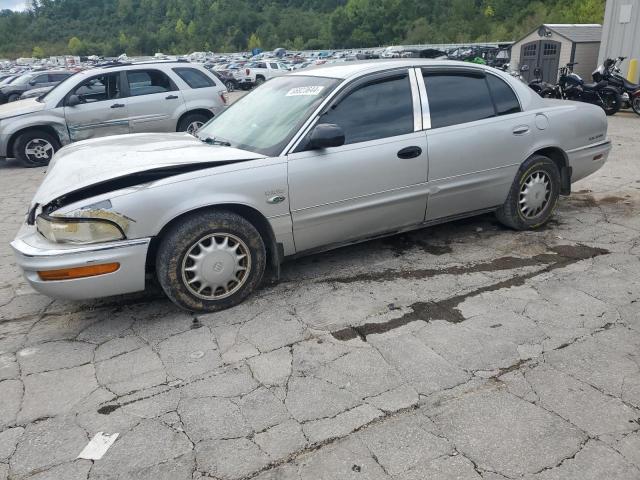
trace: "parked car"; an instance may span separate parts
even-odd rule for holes
[[[43,96],[0,106],[0,157],[15,157],[25,166],[34,167],[48,164],[56,150],[69,143],[90,138],[129,133],[186,131],[193,133],[211,118],[223,111],[226,106],[226,89],[219,79],[199,65],[182,62],[144,62],[140,63],[114,63],[75,74]]]
[[[239,83],[233,73],[229,70],[211,70],[212,73],[224,84],[227,89],[227,91],[231,92],[238,89]]]
[[[49,71],[36,71],[25,74],[6,85],[0,86],[0,104],[11,102],[18,100],[23,93],[34,88],[40,88],[50,86],[54,86],[71,76],[74,72],[58,70],[53,70]]]
[[[560,194],[569,195],[572,184],[601,168],[610,152],[605,113],[599,107],[586,103],[545,100],[515,78],[489,67],[448,61],[413,59],[358,63],[344,63],[278,77],[251,92],[191,136],[186,134],[141,134],[89,140],[65,147],[56,155],[29,208],[26,222],[11,245],[29,283],[38,291],[54,297],[78,299],[143,291],[148,275],[155,275],[169,299],[189,311],[214,311],[238,304],[258,286],[265,273],[277,279],[281,259],[492,211],[502,223],[517,230],[537,229],[550,220]]]
[[[251,63],[245,66],[245,74],[244,78],[240,79],[240,87],[247,89],[253,86],[258,86],[265,82],[265,81],[275,77],[287,74],[290,70],[290,68],[275,60],[268,60]]]
[[[52,89],[53,89],[53,86],[47,86],[49,87],[36,88],[29,90],[25,91],[22,95],[20,95],[19,99],[22,100],[29,98],[37,98],[47,93]]]

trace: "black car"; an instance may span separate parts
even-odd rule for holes
[[[231,72],[227,70],[210,70],[215,76],[219,78],[226,87],[229,92],[236,90],[238,88],[239,84]]]
[[[24,74],[10,83],[0,86],[0,104],[18,100],[23,93],[31,89],[52,86],[56,85],[73,74],[73,72],[58,70],[46,71],[32,72]]]

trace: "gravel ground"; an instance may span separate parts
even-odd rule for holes
[[[610,119],[610,135],[615,147],[609,161],[600,172],[574,186],[574,194],[561,200],[555,219],[542,231],[521,233],[503,229],[488,215],[287,262],[280,284],[263,289],[242,305],[228,311],[195,317],[179,311],[157,293],[76,303],[52,300],[29,289],[15,265],[8,245],[45,170],[20,168],[12,161],[0,164],[0,223],[0,478],[181,480],[201,478],[279,480],[398,479],[640,480],[640,139],[640,118],[624,112]],[[75,459],[96,432],[120,433],[102,460]]]

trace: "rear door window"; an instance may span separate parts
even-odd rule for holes
[[[490,118],[495,116],[494,105],[484,75],[462,72],[433,72],[425,71],[424,76],[431,118],[431,128],[438,128]]]
[[[205,88],[215,86],[215,82],[208,76],[204,73],[196,69],[192,68],[185,68],[174,68],[173,71],[193,89],[201,88]]]
[[[175,87],[167,75],[158,70],[134,70],[126,72],[130,95],[131,96],[137,96],[161,93],[171,91],[176,89]]]
[[[496,111],[498,115],[504,115],[521,112],[521,110],[519,102],[512,88],[504,81],[496,76],[488,74],[486,77],[493,100],[495,105]]]

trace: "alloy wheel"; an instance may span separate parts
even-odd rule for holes
[[[25,149],[25,156],[32,162],[42,163],[44,161],[49,161],[53,156],[54,152],[54,148],[52,144],[46,140],[36,138],[31,140],[26,144]]]
[[[187,128],[186,132],[191,134],[194,135],[204,124],[204,122],[198,121],[192,121],[187,127]]]

